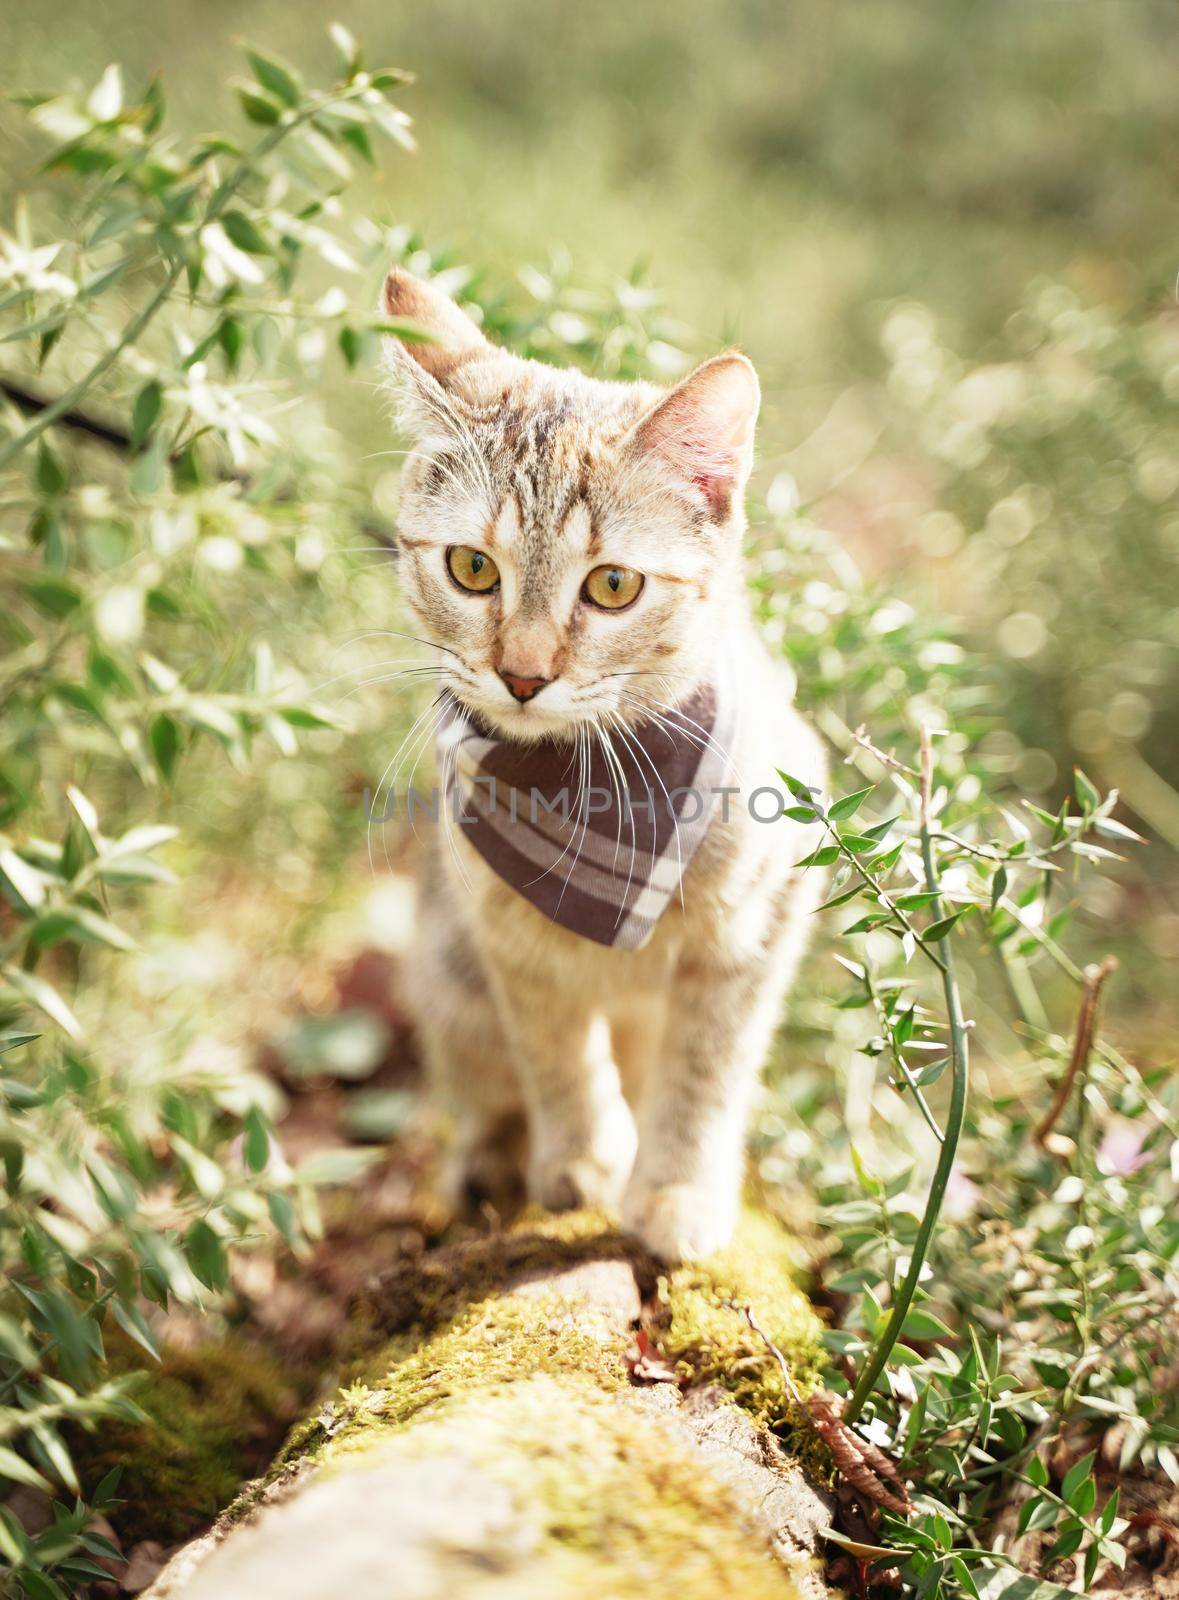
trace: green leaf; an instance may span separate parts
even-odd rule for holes
[[[202,1218],[198,1218],[190,1226],[185,1236],[184,1247],[187,1260],[198,1280],[214,1291],[224,1288],[228,1281],[228,1262],[223,1242],[210,1225]]]
[[[9,1447],[0,1444],[0,1478],[51,1492],[53,1487],[48,1480],[30,1464]]]
[[[1059,1512],[1055,1502],[1033,1495],[1021,1507],[1017,1527],[1017,1537],[1029,1531],[1038,1531],[1053,1526],[1058,1520]]]
[[[149,726],[149,742],[153,758],[162,776],[167,780],[173,775],[181,745],[180,728],[172,716],[162,713],[153,718]]]
[[[360,358],[362,349],[361,338],[357,330],[349,325],[345,325],[340,328],[337,337],[337,342],[346,362],[349,367],[354,367]]]
[[[42,876],[15,851],[3,846],[0,850],[0,892],[18,914],[27,916],[43,903],[45,898],[45,885]]]
[[[799,780],[781,769],[775,769],[790,792],[796,799],[814,806],[816,810],[820,809],[816,801],[817,790],[804,784]]]
[[[846,903],[852,899],[865,892],[868,886],[860,882],[829,899],[816,908],[817,911],[833,908]]]
[[[362,57],[354,37],[344,25],[334,21],[329,27],[329,35],[341,57],[344,66],[350,76],[355,74],[360,65]]]
[[[0,1055],[22,1047],[37,1040],[42,1035],[14,1032],[2,1032],[0,1036]]]
[[[91,93],[87,102],[87,109],[96,122],[109,122],[115,120],[119,115],[123,105],[123,87],[120,67],[115,63],[107,66],[97,85]]]
[[[929,943],[939,942],[945,939],[964,915],[973,908],[967,906],[935,922],[923,931],[921,936],[924,942]]]
[[[836,845],[822,847],[794,864],[798,867],[830,865],[840,858],[840,850]]]
[[[146,498],[158,492],[164,481],[165,447],[163,440],[157,436],[136,460],[129,477],[130,487],[137,496]]]
[[[950,1063],[950,1058],[946,1056],[928,1064],[917,1074],[914,1081],[917,1087],[923,1088],[931,1085],[939,1080]]]
[[[41,493],[49,497],[57,497],[64,493],[68,484],[67,476],[60,460],[43,437],[39,443],[36,461],[36,479],[38,488]]]
[[[158,421],[163,405],[163,387],[157,380],[151,380],[142,387],[137,395],[133,406],[131,431],[133,443],[137,449],[142,447]]]
[[[924,1306],[910,1307],[905,1317],[901,1332],[904,1338],[921,1342],[955,1338],[954,1332],[939,1318]]]
[[[132,1302],[116,1297],[112,1303],[115,1320],[122,1329],[154,1359],[160,1361],[161,1355],[155,1336],[150,1326],[137,1306]]]
[[[1049,1480],[1049,1474],[1046,1464],[1039,1455],[1033,1455],[1029,1460],[1026,1473],[1031,1482],[1040,1487],[1046,1486]]]
[[[327,712],[310,707],[276,707],[277,715],[293,727],[307,729],[339,727],[339,720]]]
[[[870,785],[862,789],[841,798],[833,802],[828,809],[828,815],[831,820],[836,821],[842,820],[851,816],[857,812],[865,800],[873,791],[875,785]]]
[[[238,98],[248,119],[255,124],[265,126],[276,126],[282,117],[282,105],[266,94],[260,93],[250,85],[240,84],[235,86]]]
[[[1075,1593],[1055,1583],[1030,1576],[1011,1566],[994,1567],[987,1564],[980,1564],[979,1574],[982,1579],[978,1587],[979,1600],[1076,1600]]]
[[[72,1038],[79,1040],[82,1036],[81,1025],[66,1002],[52,985],[35,974],[11,967],[3,969],[2,978],[10,987],[47,1015]]]
[[[270,1155],[270,1138],[266,1120],[262,1112],[256,1106],[250,1108],[246,1114],[243,1125],[243,1143],[246,1162],[251,1171],[257,1173],[265,1169]]]
[[[1099,817],[1094,819],[1094,827],[1097,832],[1105,836],[1136,843],[1147,843],[1146,839],[1134,830],[1111,817]]]
[[[1032,1364],[1042,1381],[1050,1388],[1062,1390],[1067,1386],[1072,1374],[1071,1365],[1064,1356],[1052,1351],[1043,1351],[1032,1356]]]
[[[1101,799],[1100,793],[1093,784],[1079,767],[1074,767],[1074,790],[1078,803],[1086,815],[1092,813],[1100,805]]]
[[[302,96],[302,82],[295,69],[276,58],[251,47],[246,53],[255,76],[261,86],[285,105],[292,108],[298,105]]]
[[[270,245],[252,220],[242,211],[235,209],[226,211],[221,218],[222,226],[233,244],[239,249],[251,254],[268,255],[272,253]]]
[[[1096,1503],[1097,1493],[1097,1487],[1095,1479],[1090,1476],[1080,1485],[1069,1499],[1070,1508],[1078,1517],[1087,1517],[1092,1511]]]
[[[918,909],[928,905],[939,897],[938,891],[911,891],[894,897],[894,902],[897,907],[904,910]]]
[[[28,598],[43,613],[57,619],[65,618],[81,604],[81,592],[72,584],[63,579],[48,577],[23,580],[21,587]]]
[[[107,919],[87,907],[75,905],[52,912],[38,919],[30,935],[37,944],[45,948],[66,938],[97,943],[124,952],[130,952],[137,948],[134,940]]]
[[[1115,1486],[1100,1514],[1098,1521],[1098,1526],[1102,1534],[1109,1534],[1117,1518],[1120,1499],[1120,1486]]]
[[[1054,1561],[1066,1558],[1075,1553],[1085,1536],[1085,1528],[1078,1524],[1065,1530],[1043,1556],[1043,1564],[1046,1568]]]
[[[1072,1506],[1074,1496],[1085,1482],[1090,1479],[1097,1452],[1092,1450],[1074,1464],[1064,1478],[1061,1490],[1061,1498]]]

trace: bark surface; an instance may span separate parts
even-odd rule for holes
[[[357,1312],[367,1345],[337,1397],[295,1430],[266,1480],[248,1488],[208,1534],[178,1552],[148,1592],[149,1600],[301,1600],[340,1595],[346,1600],[598,1596],[627,1600],[671,1586],[685,1600],[819,1600],[826,1592],[815,1555],[829,1515],[825,1500],[780,1442],[789,1432],[789,1408],[775,1364],[748,1327],[743,1307],[749,1301],[804,1385],[815,1359],[817,1322],[795,1283],[788,1240],[765,1217],[748,1217],[733,1249],[711,1263],[662,1276],[596,1217],[528,1218],[511,1232],[424,1255],[376,1279]]]

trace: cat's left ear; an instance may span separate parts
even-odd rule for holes
[[[760,387],[753,365],[742,353],[731,350],[702,363],[642,418],[633,431],[632,449],[651,455],[703,492],[715,520],[724,520],[744,486],[752,464],[754,435],[760,403]]]

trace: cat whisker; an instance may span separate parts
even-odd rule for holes
[[[644,787],[647,805],[652,825],[652,838],[649,871],[653,875],[657,852],[657,830],[655,820],[655,796],[646,780],[635,750],[641,748],[623,722],[613,713],[607,713],[614,732],[622,739],[624,748],[630,754],[635,765],[636,773]]]
[[[361,663],[317,684],[311,692],[319,696],[334,685],[363,672],[373,670],[379,671],[385,668],[404,667],[407,671],[412,670],[428,672],[437,672],[437,664],[427,664],[415,662],[410,658],[388,658],[382,661]]]
[[[338,698],[344,700],[372,686],[388,683],[407,678],[417,678],[424,677],[435,679],[438,675],[438,667],[431,665],[408,667],[396,672],[381,674],[365,679],[342,693]]]
[[[576,850],[557,900],[557,910],[559,911],[573,874],[576,870],[587,835],[590,816],[590,808],[589,779],[591,775],[588,734],[582,734],[585,750],[585,778],[583,782],[583,792],[585,799],[584,816]]]
[[[458,652],[450,647],[411,633],[389,629],[370,629],[357,634],[334,648],[331,655],[336,655],[342,650],[360,641],[374,637],[387,637],[401,639],[417,643],[430,648],[442,651],[459,659]]]
[[[618,755],[613,746],[611,734],[598,729],[598,735],[610,765],[620,812],[618,830],[618,843],[621,837],[621,813],[624,805],[623,790],[627,793],[625,807],[630,830],[630,851],[627,882],[615,927],[628,909],[637,851],[637,836],[629,789]],[[618,844],[616,844],[615,869],[617,865]]]

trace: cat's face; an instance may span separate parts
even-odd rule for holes
[[[747,359],[733,352],[706,363],[669,394],[646,384],[610,384],[514,357],[492,346],[453,303],[427,285],[395,269],[385,287],[385,310],[429,329],[434,343],[391,343],[391,364],[415,446],[405,469],[398,523],[402,593],[416,632],[438,648],[440,678],[456,698],[502,735],[527,740],[637,720],[684,697],[708,673],[731,600],[740,587],[741,496],[748,471],[758,402],[757,380]]]

